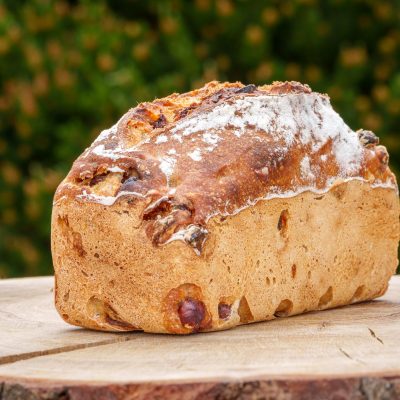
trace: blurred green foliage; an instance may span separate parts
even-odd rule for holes
[[[260,84],[276,80],[297,80],[307,82],[315,90],[328,93],[335,107],[354,130],[361,127],[375,131],[390,151],[392,166],[397,170],[400,165],[400,143],[397,136],[400,125],[400,7],[398,1],[380,0],[278,0],[274,1],[234,0],[148,0],[92,1],[0,0],[0,276],[14,276],[43,274],[52,272],[49,245],[51,203],[54,191],[74,160],[102,129],[113,124],[122,113],[139,102],[198,87],[209,80],[238,80]]]

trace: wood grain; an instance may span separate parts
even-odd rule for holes
[[[30,398],[35,399],[147,399],[154,398],[199,399],[241,399],[266,398],[287,399],[400,399],[400,347],[398,341],[400,330],[400,277],[393,277],[387,294],[378,300],[321,312],[315,312],[284,319],[244,326],[227,331],[181,337],[139,333],[113,335],[68,328],[52,310],[51,278],[0,282],[0,346],[3,363],[8,356],[7,364],[0,365],[0,399]],[[117,343],[104,344],[104,339],[117,341],[126,336],[130,340]],[[58,354],[39,355],[54,352],[55,348],[59,349]],[[34,351],[39,352],[37,357],[31,356]],[[23,360],[27,354],[32,358]],[[85,345],[96,347],[79,348]]]

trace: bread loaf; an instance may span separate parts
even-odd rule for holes
[[[399,235],[399,206],[396,180],[388,165],[388,153],[371,131],[352,131],[332,108],[328,96],[312,92],[308,86],[295,82],[282,82],[261,86],[212,82],[200,89],[141,104],[130,110],[111,128],[104,131],[76,161],[55,195],[52,219],[52,249],[56,280],[55,301],[60,315],[70,324],[106,331],[142,330],[148,332],[183,334],[232,328],[237,325],[334,307],[375,298],[385,292],[390,277],[396,270]]]

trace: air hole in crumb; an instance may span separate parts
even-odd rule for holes
[[[93,296],[86,302],[86,310],[89,318],[93,319],[95,321],[102,327],[111,327],[115,330],[129,331],[140,329],[122,320],[117,313],[110,305],[94,296]]]
[[[119,266],[119,263],[118,262],[114,262],[115,267],[116,266]]]
[[[296,264],[293,264],[291,268],[291,274],[293,279],[295,279],[297,271],[297,269]]]
[[[324,307],[329,304],[332,300],[333,298],[333,290],[332,286],[329,286],[329,287],[327,290],[320,298],[318,305],[319,308]]]
[[[64,294],[63,298],[64,302],[67,302],[69,299],[69,291],[68,291]]]
[[[254,318],[251,312],[249,305],[245,296],[243,296],[240,301],[239,304],[238,310],[238,314],[240,318],[240,323],[247,323],[254,320]]]
[[[90,276],[83,270],[81,270],[81,273],[86,277]]]
[[[365,289],[365,285],[362,285],[358,287],[354,293],[353,297],[352,297],[351,301],[355,301],[359,299],[362,295],[363,294]]]
[[[276,282],[276,278],[274,276],[273,278],[273,284],[277,283]]]
[[[99,258],[99,254],[98,253],[94,253],[94,257],[97,258]]]
[[[289,215],[288,210],[283,210],[281,213],[279,218],[277,227],[280,232],[282,236],[285,236],[287,232],[288,225],[288,221]]]
[[[269,277],[266,277],[266,284],[269,285],[270,285],[271,282],[270,281]]]
[[[308,271],[307,276],[309,280],[311,277],[311,271]]]
[[[62,314],[63,319],[68,320],[69,318],[68,314]]]
[[[109,283],[111,287],[114,287],[115,285],[115,281],[113,280],[112,279]]]
[[[287,299],[283,299],[285,300],[282,300],[276,309],[274,313],[274,316],[277,317],[283,317],[287,316],[291,312],[293,308],[293,304],[291,300]]]

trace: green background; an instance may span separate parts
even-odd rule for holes
[[[398,136],[400,125],[400,6],[398,1],[301,0],[258,1],[254,0],[138,1],[100,1],[0,0],[0,277],[47,274],[52,272],[49,243],[51,203],[54,191],[74,160],[102,129],[110,126],[129,108],[142,101],[198,87],[213,79],[262,84],[277,80],[298,80],[308,83],[315,90],[329,94],[336,109],[353,129],[363,128],[374,130],[391,152],[391,165],[396,172],[400,166],[400,150]]]

